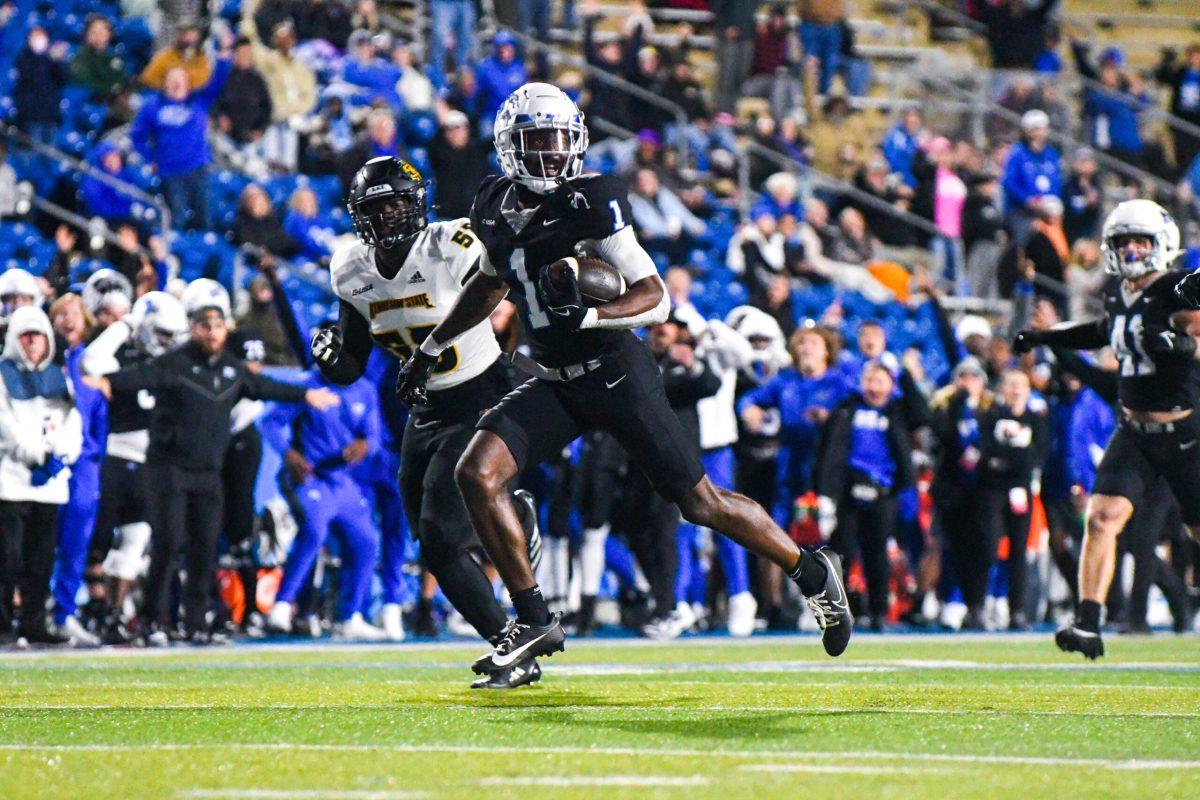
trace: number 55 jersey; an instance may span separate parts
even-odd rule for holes
[[[417,236],[402,267],[392,279],[385,278],[376,267],[374,248],[360,243],[344,246],[334,254],[330,266],[332,289],[339,298],[353,306],[367,321],[374,342],[405,361],[450,311],[466,283],[477,269],[483,249],[466,218],[452,221],[431,223]],[[440,391],[466,382],[486,371],[501,354],[489,320],[485,319],[460,337],[441,355],[426,385],[432,391]]]

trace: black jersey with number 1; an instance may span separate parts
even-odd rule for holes
[[[1172,315],[1187,309],[1176,296],[1174,288],[1188,272],[1174,269],[1154,280],[1139,293],[1127,293],[1123,282],[1114,281],[1106,288],[1104,300],[1110,327],[1109,342],[1119,362],[1119,395],[1121,403],[1127,409],[1138,411],[1171,411],[1190,410],[1200,405],[1200,361],[1172,356],[1151,357],[1144,348],[1142,338],[1144,329],[1163,330],[1169,327]]]
[[[516,185],[506,177],[489,176],[481,183],[471,213],[472,228],[482,242],[493,270],[511,287],[509,297],[517,306],[530,339],[534,358],[546,366],[559,367],[585,362],[617,351],[634,336],[627,330],[594,329],[565,333],[551,328],[549,314],[540,303],[536,288],[541,271],[554,261],[580,254],[576,247],[583,241],[605,239],[630,224],[631,212],[624,183],[611,175],[589,175],[572,179],[541,199],[541,203],[518,232],[509,222],[502,210],[515,208]]]

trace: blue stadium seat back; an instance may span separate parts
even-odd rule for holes
[[[718,265],[713,265],[707,273],[706,278],[709,282],[726,285],[740,282],[736,274],[730,269],[724,266]]]
[[[100,269],[113,268],[110,263],[101,259],[88,259],[77,262],[70,270],[70,279],[72,283],[84,283],[93,274]]]
[[[437,123],[433,114],[429,112],[414,112],[407,115],[404,137],[406,143],[410,148],[414,147],[425,146],[432,140],[437,130]]]
[[[731,282],[724,285],[724,298],[727,302],[733,304],[728,307],[731,308],[747,303],[749,299],[747,290],[743,284],[739,282]]]
[[[29,247],[27,256],[25,260],[25,268],[33,274],[41,276],[48,269],[57,254],[57,246],[53,241],[39,240]]]

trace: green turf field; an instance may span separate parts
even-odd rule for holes
[[[632,798],[1016,798],[1200,798],[1200,638],[1109,638],[1110,657],[1096,665],[1059,655],[1045,635],[1016,637],[859,637],[843,659],[826,659],[815,638],[765,638],[739,643],[700,637],[669,646],[610,640],[568,642],[568,652],[549,660],[542,684],[507,694],[471,692],[464,663],[479,652],[478,646],[409,645],[378,647],[247,646],[201,650],[0,654],[0,798],[480,798],[575,797]]]

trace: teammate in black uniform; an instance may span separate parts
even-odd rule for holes
[[[1105,293],[1105,317],[1091,321],[1017,333],[1013,350],[1019,354],[1041,344],[1072,349],[1095,349],[1111,345],[1120,363],[1119,396],[1123,416],[1099,466],[1086,514],[1086,528],[1079,570],[1079,607],[1074,624],[1057,632],[1056,641],[1060,649],[1094,659],[1105,653],[1100,633],[1100,612],[1115,570],[1117,537],[1158,477],[1164,478],[1180,505],[1184,523],[1193,539],[1200,539],[1200,414],[1194,413],[1200,398],[1200,374],[1195,336],[1200,335],[1200,303],[1196,276],[1168,269],[1179,253],[1180,230],[1167,212],[1151,200],[1131,200],[1116,206],[1105,222],[1101,240],[1108,271],[1120,277]]]
[[[150,439],[150,420],[157,401],[152,392],[145,390],[115,392],[109,402],[108,417],[109,427],[105,457],[101,466],[101,497],[93,535],[90,544],[90,563],[101,566],[109,585],[97,605],[103,609],[100,635],[104,644],[128,644],[132,640],[122,618],[123,601],[142,568],[143,557],[151,535],[150,508],[156,480],[146,462]],[[181,344],[186,338],[188,329],[185,309],[172,295],[155,291],[139,297],[130,314],[111,324],[85,350],[81,367],[86,374],[103,375],[150,360]]]
[[[360,241],[338,249],[330,265],[332,288],[339,298],[339,322],[323,326],[313,337],[311,351],[326,379],[345,386],[361,377],[375,342],[406,359],[424,335],[443,319],[462,290],[463,283],[474,273],[483,250],[465,219],[427,224],[426,183],[414,167],[394,157],[368,160],[351,181],[348,206]],[[491,584],[470,552],[479,546],[453,478],[454,468],[471,438],[481,413],[498,402],[511,387],[491,325],[485,320],[473,328],[439,364],[430,381],[429,404],[410,415],[401,441],[400,488],[411,531],[421,541],[422,559],[450,601],[479,634],[494,645],[500,641],[508,618],[496,599]],[[475,682],[475,688],[509,689],[539,680],[541,670],[531,657]],[[517,490],[512,496],[520,510],[522,547],[534,561],[541,555],[536,507],[529,493]]]
[[[456,470],[477,533],[511,594],[518,615],[502,641],[473,666],[481,674],[500,669],[520,659],[561,650],[565,636],[557,615],[551,616],[526,559],[517,517],[503,488],[524,467],[545,460],[583,432],[597,427],[613,434],[662,495],[676,503],[688,521],[713,528],[785,568],[800,585],[823,628],[826,652],[838,656],[849,643],[852,622],[842,585],[840,559],[830,551],[802,552],[761,507],[742,496],[716,488],[704,473],[696,443],[687,436],[667,401],[660,372],[650,352],[629,330],[666,320],[670,303],[653,262],[635,240],[624,185],[610,176],[579,176],[588,137],[581,112],[561,90],[548,84],[530,83],[515,91],[500,109],[495,126],[495,145],[506,177],[484,179],[472,209],[472,227],[484,244],[485,258],[447,318],[427,338],[402,370],[396,387],[404,400],[417,406],[425,400],[424,385],[439,356],[453,341],[488,315],[509,294],[521,313],[535,359],[524,366],[535,375],[480,419],[477,432]],[[586,247],[621,271],[627,292],[597,308],[584,308],[577,281],[564,290],[552,286],[545,267]]]

